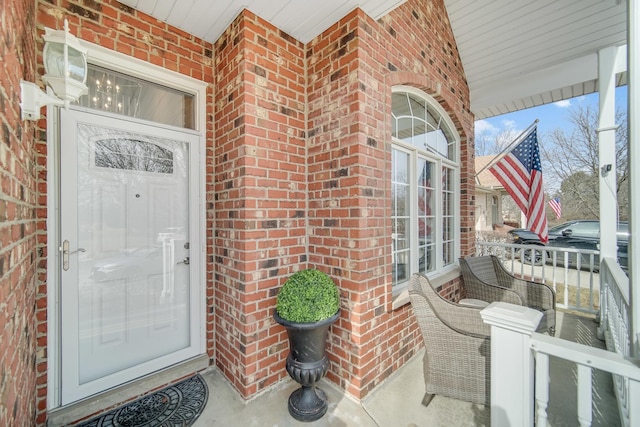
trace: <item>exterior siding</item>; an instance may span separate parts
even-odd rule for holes
[[[329,273],[341,289],[342,315],[332,329],[329,344],[331,366],[328,378],[360,399],[412,357],[423,344],[409,305],[393,310],[391,292],[391,225],[390,221],[391,87],[401,84],[416,86],[433,96],[449,114],[461,136],[461,255],[472,254],[474,237],[473,122],[465,77],[442,0],[411,0],[376,22],[357,8],[305,46],[245,9],[213,45],[112,0],[41,0],[37,3],[15,0],[3,3],[2,18],[10,24],[3,27],[2,64],[5,71],[0,78],[2,136],[0,171],[3,192],[0,196],[0,302],[2,321],[0,397],[0,424],[35,417],[38,425],[46,423],[48,354],[47,341],[47,243],[46,122],[19,121],[19,80],[38,81],[43,71],[37,52],[41,52],[43,27],[60,28],[67,17],[72,33],[90,42],[209,83],[206,112],[206,261],[207,349],[210,359],[246,399],[287,377],[284,367],[288,346],[286,331],[272,319],[277,291],[291,273],[312,266]],[[458,278],[443,286],[441,292],[452,298],[459,298]]]

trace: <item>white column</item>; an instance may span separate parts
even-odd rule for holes
[[[629,128],[628,155],[630,167],[630,210],[629,214],[631,234],[629,248],[629,267],[631,311],[631,356],[640,358],[640,270],[636,274],[634,265],[640,266],[640,250],[634,250],[640,247],[640,190],[640,169],[636,159],[640,159],[640,140],[638,136],[640,121],[637,116],[640,112],[639,70],[640,64],[640,6],[636,0],[628,0],[628,23],[627,32],[628,42],[627,46],[628,52],[628,118]]]
[[[617,260],[617,241],[616,237],[618,217],[617,213],[616,180],[616,166],[615,131],[617,127],[615,121],[615,75],[617,47],[611,46],[598,51],[598,73],[599,95],[600,100],[598,134],[600,177],[599,175],[600,246],[600,258],[609,257]]]
[[[534,426],[534,363],[533,356],[530,346],[531,335],[536,329],[542,317],[542,313],[536,310],[502,302],[494,302],[480,312],[483,321],[491,326],[491,426]]]

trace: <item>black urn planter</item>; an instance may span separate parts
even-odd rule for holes
[[[274,320],[286,328],[289,337],[290,351],[286,361],[286,370],[292,378],[302,386],[293,392],[288,398],[288,409],[291,416],[297,420],[305,422],[319,420],[326,412],[328,407],[326,393],[314,385],[325,376],[329,367],[329,361],[326,355],[325,346],[329,328],[339,318],[339,310],[334,316],[321,321],[309,323],[296,323],[283,319],[274,311]]]

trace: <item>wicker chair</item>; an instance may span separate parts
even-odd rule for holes
[[[435,394],[462,400],[488,405],[490,397],[490,327],[482,322],[480,315],[481,308],[460,305],[447,300],[438,294],[432,287],[427,277],[421,274],[414,274],[409,281],[409,293],[414,312],[425,343],[425,352],[423,363],[426,392],[422,404],[427,406]]]
[[[542,312],[543,316],[538,327],[537,332],[547,331],[551,336],[555,335],[556,318],[555,303],[555,292],[545,284],[524,280],[511,275],[504,267],[497,257],[491,255],[487,256],[460,258],[460,264],[462,272],[466,297],[488,302],[503,301],[536,309]]]

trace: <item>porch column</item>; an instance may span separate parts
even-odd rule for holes
[[[491,426],[534,426],[534,360],[530,346],[531,336],[536,329],[542,317],[542,313],[534,309],[501,302],[494,302],[480,312],[483,321],[491,326]]]
[[[599,177],[600,245],[600,259],[607,257],[617,259],[617,241],[616,237],[618,216],[617,211],[617,195],[615,133],[617,126],[615,122],[615,81],[617,56],[621,53],[618,47],[611,46],[598,51],[598,78],[600,102],[599,109],[598,143],[599,147],[599,165],[600,173]]]
[[[637,164],[635,159],[640,159],[640,141],[638,137],[638,127],[640,123],[638,116],[640,112],[639,98],[640,92],[638,91],[639,77],[638,70],[640,66],[640,6],[637,1],[628,0],[627,6],[628,10],[627,45],[628,57],[628,158],[631,165]],[[631,356],[640,358],[640,283],[640,275],[635,272],[635,265],[640,265],[640,250],[634,250],[640,247],[640,235],[637,230],[640,230],[640,198],[634,196],[634,191],[640,191],[640,168],[630,166],[629,199],[630,206],[629,221],[631,233],[630,237],[628,258],[629,264],[631,320]]]

